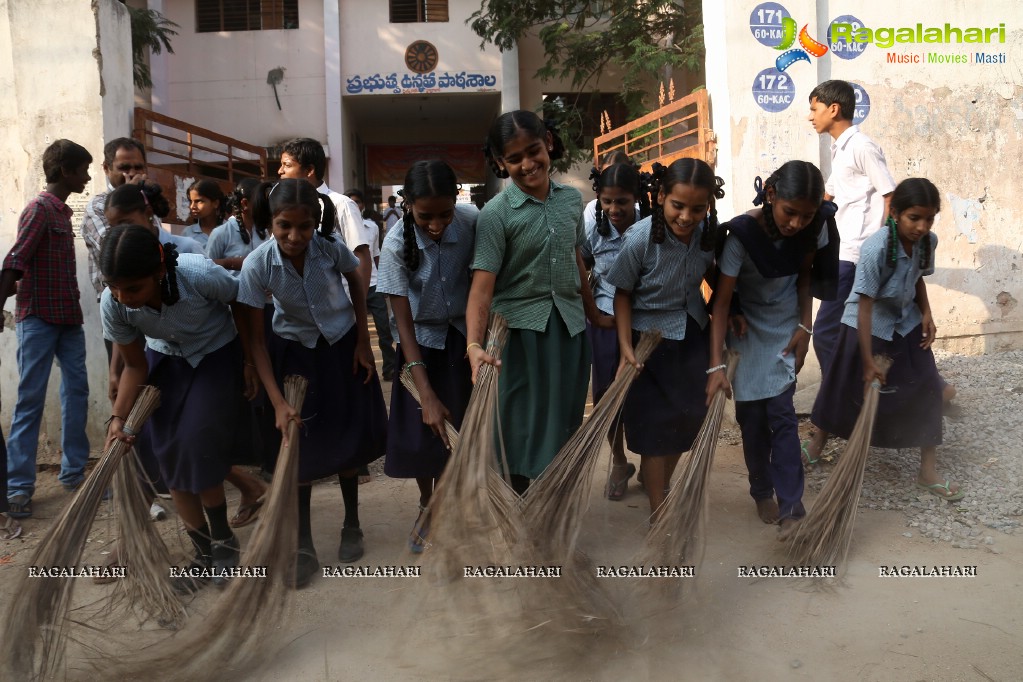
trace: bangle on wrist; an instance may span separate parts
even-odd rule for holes
[[[472,342],[467,345],[466,352],[468,353],[471,349],[475,347],[484,350],[482,345],[481,344],[476,342]]]
[[[799,325],[798,323],[798,328],[807,333],[807,334],[812,336],[812,329],[800,323]]]
[[[706,374],[709,375],[720,370],[726,369],[726,365],[725,364],[721,364],[714,367],[710,368],[706,371]]]
[[[410,372],[413,367],[420,366],[426,369],[426,363],[422,361],[413,361],[405,364],[402,371],[403,373]]]
[[[108,428],[114,419],[118,419],[123,422],[127,421],[124,418],[118,415],[114,415],[112,414],[105,423],[105,424]]]

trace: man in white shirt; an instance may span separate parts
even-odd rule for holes
[[[309,138],[297,138],[284,143],[278,175],[282,178],[306,179],[315,186],[320,193],[328,196],[337,208],[338,230],[347,245],[359,259],[360,263],[358,270],[359,275],[368,285],[372,272],[372,261],[369,249],[371,237],[368,233],[357,205],[348,197],[329,188],[322,179],[326,168],[326,157],[322,145],[316,140]]]
[[[402,219],[403,215],[402,210],[396,206],[396,198],[393,194],[388,197],[388,207],[384,214],[385,228],[385,234],[398,222]]]
[[[378,269],[380,252],[379,225],[370,218],[363,218],[367,230],[371,235],[370,248],[372,271],[367,298],[367,308],[373,319],[378,338],[378,345],[382,358],[382,376],[385,381],[391,381],[394,376],[396,356],[389,321],[387,304],[385,296],[376,291]],[[365,197],[361,190],[354,189],[346,192],[346,196],[353,200],[361,211],[365,211]]]

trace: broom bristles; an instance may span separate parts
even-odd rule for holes
[[[141,656],[125,661],[123,654],[118,654],[118,660],[104,660],[98,664],[106,674],[121,678],[150,677],[154,671],[160,671],[161,679],[184,680],[207,679],[214,670],[218,677],[238,677],[274,652],[269,636],[279,627],[293,576],[297,550],[298,425],[291,421],[282,441],[265,509],[239,562],[241,568],[266,568],[266,577],[231,578],[208,615],[186,627],[180,636],[169,637],[144,652]],[[308,381],[303,377],[291,375],[284,379],[284,394],[286,401],[301,413]]]
[[[647,534],[646,542],[637,562],[648,565],[682,565],[688,561],[695,565],[700,563],[705,545],[705,531],[708,503],[708,486],[727,398],[723,390],[719,390],[712,400],[706,416],[690,450],[689,457],[683,461],[678,478],[664,501]],[[739,359],[737,351],[725,351],[726,376],[729,382],[733,380]],[[683,584],[673,580],[662,584],[676,587]]]
[[[633,365],[626,365],[618,374],[585,423],[581,425],[563,446],[540,475],[530,486],[524,498],[524,514],[528,528],[544,552],[555,556],[567,565],[574,554],[583,519],[589,507],[591,482],[598,457],[611,425],[618,416],[629,390],[639,371]],[[635,356],[638,363],[643,365],[661,340],[661,333],[656,332],[643,332],[635,348]]]
[[[810,510],[794,531],[789,541],[789,552],[795,563],[802,566],[836,566],[845,563],[852,537],[865,468],[870,446],[880,393],[880,384],[876,379],[866,391],[862,408],[842,455]],[[874,356],[874,363],[886,374],[891,365],[891,359],[884,356]]]
[[[44,678],[56,673],[64,658],[67,638],[68,613],[76,579],[53,577],[29,577],[27,570],[20,575],[7,611],[3,636],[0,640],[0,655],[6,679],[31,679]],[[91,474],[84,482],[37,547],[29,563],[29,567],[78,567],[84,546],[101,501],[115,471],[131,446],[117,439],[108,448]],[[159,403],[159,390],[151,386],[143,386],[125,422],[124,430],[138,433]]]
[[[131,567],[117,583],[117,590],[131,607],[155,618],[161,626],[175,628],[181,625],[187,614],[181,599],[174,591],[167,567],[171,564],[171,557],[167,547],[152,521],[149,514],[150,498],[141,485],[141,468],[133,447],[122,459],[113,479],[113,497],[119,532],[118,551],[120,564]]]

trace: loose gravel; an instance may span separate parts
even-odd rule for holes
[[[995,544],[999,534],[1023,534],[1023,351],[1013,351],[981,356],[963,356],[935,350],[938,368],[945,379],[956,387],[960,414],[955,418],[944,418],[944,444],[938,448],[938,468],[941,475],[959,484],[965,495],[959,502],[948,502],[915,487],[919,461],[919,449],[888,450],[871,448],[859,508],[903,511],[907,518],[906,537],[920,536],[966,549],[984,548],[1000,554]],[[825,465],[807,474],[806,487],[808,492],[819,492],[834,466]],[[825,451],[840,454],[845,441],[833,440]]]

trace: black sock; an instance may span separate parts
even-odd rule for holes
[[[226,540],[232,537],[233,533],[228,523],[227,510],[227,501],[215,507],[203,507],[209,523],[211,537],[215,541],[219,541]]]
[[[311,540],[311,485],[300,485],[298,488],[298,524],[299,540]]]
[[[208,525],[204,524],[202,527],[194,530],[186,528],[186,532],[198,554],[207,557],[211,556],[211,542]]]
[[[339,481],[344,503],[345,517],[343,524],[344,528],[359,528],[360,524],[358,512],[358,477],[354,476],[346,478],[339,474]]]
[[[530,484],[530,480],[529,477],[515,474],[511,474],[510,478],[511,480],[511,485],[514,491],[520,496],[525,494]]]

